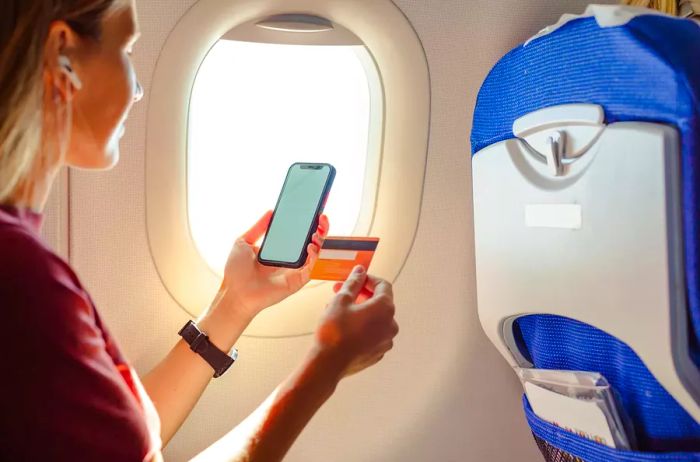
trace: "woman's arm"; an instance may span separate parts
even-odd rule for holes
[[[309,354],[301,366],[274,391],[257,410],[233,430],[196,457],[193,462],[223,461],[238,462],[269,461],[278,461],[282,459],[298,436],[316,412],[333,393],[340,378],[337,370],[327,357],[317,352]]]
[[[156,408],[161,420],[161,437],[165,446],[186,419],[214,375],[210,365],[194,352],[184,340],[180,340],[161,363],[156,366],[153,370],[142,378],[143,385]],[[222,351],[229,352],[252,319],[244,310],[237,309],[234,302],[225,296],[223,290],[216,299],[211,308],[197,323],[198,327],[209,336],[211,342]]]
[[[236,240],[227,262],[221,287],[212,305],[197,323],[200,329],[209,336],[211,342],[222,351],[229,351],[251,321],[260,311],[281,301],[301,289],[309,280],[309,276],[329,228],[328,218],[323,214],[320,219],[318,229],[307,249],[309,256],[305,265],[299,269],[288,269],[262,266],[256,261],[259,249],[255,244],[265,234],[273,212],[267,212],[248,232]],[[199,399],[213,375],[212,367],[197,354],[193,352],[184,340],[180,340],[162,362],[141,380],[159,414],[161,421],[161,438],[165,446],[180,427]]]
[[[338,295],[332,302],[317,332],[315,346],[297,370],[250,416],[240,425],[194,459],[197,462],[213,461],[246,462],[276,462],[281,461],[295,440],[317,411],[334,392],[339,381],[344,377],[358,372],[377,363],[393,345],[393,339],[399,331],[394,318],[394,307],[390,284],[367,275],[361,270],[352,275],[339,291]],[[358,295],[363,302],[354,305]],[[373,298],[366,299],[368,292]],[[370,291],[362,292],[367,286]]]

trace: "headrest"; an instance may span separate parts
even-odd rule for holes
[[[561,24],[544,31],[526,44],[515,48],[497,63],[484,82],[477,99],[471,140],[473,154],[494,143],[513,137],[512,128],[514,121],[524,115],[546,107],[575,103],[591,103],[603,106],[607,123],[629,120],[659,122],[675,125],[686,134],[693,131],[699,134],[698,102],[700,98],[700,28],[695,21],[652,13],[639,14],[650,11],[631,8],[608,10],[598,7],[587,10],[590,15],[578,17],[565,17]]]

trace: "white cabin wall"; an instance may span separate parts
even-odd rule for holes
[[[475,306],[469,136],[476,94],[487,72],[504,53],[566,12],[582,12],[587,2],[576,0],[507,0],[396,0],[421,37],[428,57],[432,82],[432,115],[430,143],[422,215],[413,252],[395,285],[400,333],[394,350],[375,368],[345,381],[294,446],[287,460],[348,462],[367,461],[538,461],[538,454],[520,410],[520,389],[513,374],[482,333]],[[137,0],[143,34],[133,57],[147,96],[132,111],[119,165],[111,172],[70,172],[70,259],[124,351],[141,373],[148,371],[178,339],[177,332],[188,318],[162,286],[149,253],[145,225],[144,146],[150,81],[160,49],[179,18],[193,4],[193,0]],[[302,358],[311,341],[310,337],[273,340],[243,338],[239,343],[240,359],[225,377],[213,381],[187,423],[165,451],[166,460],[184,461],[228,430],[249,413]],[[57,197],[47,211],[49,239],[62,245],[60,216]],[[222,213],[235,213],[235,198]]]

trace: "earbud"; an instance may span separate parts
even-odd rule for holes
[[[82,83],[80,79],[72,67],[71,63],[68,57],[64,55],[58,55],[58,62],[62,72],[64,73],[71,83],[76,90],[80,90],[82,87]]]

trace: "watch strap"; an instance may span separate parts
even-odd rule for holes
[[[201,356],[214,370],[214,377],[217,378],[224,374],[235,361],[237,357],[237,350],[233,349],[231,355],[224,352],[211,343],[207,335],[201,331],[194,322],[190,320],[178,333],[188,344],[191,350]]]

